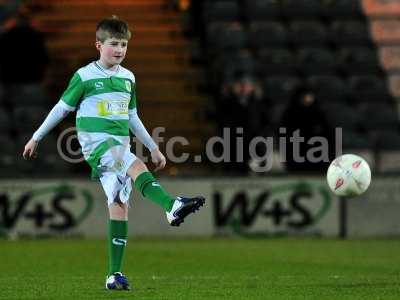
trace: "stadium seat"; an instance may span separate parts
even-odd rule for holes
[[[350,129],[346,129],[342,131],[342,147],[345,149],[359,150],[364,149],[373,149],[373,142],[367,134],[354,130]]]
[[[297,47],[302,46],[316,46],[320,47],[324,46],[327,42],[327,38],[328,38],[326,29],[324,25],[320,22],[316,21],[293,21],[290,25],[290,40],[293,45]]]
[[[209,25],[207,32],[207,37],[208,45],[209,49],[216,51],[217,53],[221,51],[228,50],[237,50],[243,48],[245,48],[247,41],[246,33],[243,27],[240,23],[223,23],[217,22]]]
[[[400,170],[400,132],[394,129],[392,130],[385,130],[377,132],[374,132],[375,144],[377,151],[377,168],[379,172],[389,173],[394,172],[398,173]]]
[[[271,103],[284,105],[286,107],[287,103],[290,101],[293,94],[296,89],[302,83],[297,77],[291,76],[272,76],[266,77],[263,81],[263,91],[265,96]]]
[[[337,63],[334,56],[331,51],[319,48],[303,48],[298,51],[297,57],[297,64],[298,72],[306,76],[321,75],[334,75],[337,71]]]
[[[285,101],[287,102],[283,101],[279,103],[276,103],[269,108],[270,118],[269,122],[271,127],[269,130],[269,134],[271,135],[277,133],[282,123],[282,117],[288,106],[288,102],[289,100]]]
[[[339,61],[341,71],[348,76],[354,75],[373,74],[381,74],[382,72],[378,58],[377,52],[373,49],[366,47],[347,47],[341,49],[339,53]]]
[[[385,103],[363,103],[358,110],[358,114],[364,118],[363,122],[363,127],[370,132],[383,131],[389,130],[394,130],[398,129],[399,125],[399,119],[397,113],[397,109],[392,105]]]
[[[307,17],[315,18],[320,16],[323,12],[324,7],[321,0],[284,0],[281,2],[282,10],[282,15],[288,19],[303,18],[309,18]]]
[[[217,1],[204,2],[203,15],[204,23],[207,24],[210,22],[220,21],[227,22],[240,21],[241,16],[240,7],[236,1],[222,0]]]
[[[16,156],[15,162],[17,169],[20,173],[38,174],[40,176],[47,176],[51,174],[66,174],[71,168],[71,164],[66,161],[62,158],[58,152],[57,147],[57,139],[55,135],[50,134],[45,137],[45,142],[42,142],[38,151],[39,154],[35,160],[31,160],[27,161],[22,158],[22,152],[27,141],[31,138],[31,134],[26,133],[18,136],[16,143],[16,150],[20,155]],[[64,154],[66,154],[64,149]]]
[[[291,51],[284,49],[273,49],[267,48],[265,49],[260,49],[257,53],[259,63],[258,68],[258,72],[260,76],[283,75],[293,75],[296,73],[295,62],[295,58]]]
[[[353,76],[349,78],[349,85],[351,98],[355,101],[360,103],[367,102],[390,102],[393,100],[388,93],[388,89],[386,84],[386,80],[377,76],[373,75],[365,75],[361,76]]]
[[[213,68],[213,72],[217,75],[218,79],[221,82],[231,79],[236,72],[242,72],[247,74],[251,74],[255,73],[256,69],[256,62],[251,52],[247,50],[242,50],[237,52],[225,54],[225,53],[221,54],[215,61]]]
[[[0,138],[0,145],[1,143],[0,152],[0,167],[3,171],[5,169],[8,171],[5,173],[11,172],[13,168],[15,161],[16,154],[21,154],[22,156],[22,149],[24,148],[18,149],[16,147],[15,140],[8,135],[1,135]],[[8,174],[3,174],[8,176],[10,175]]]
[[[321,106],[329,122],[330,126],[335,127],[339,127],[343,128],[343,131],[348,130],[356,130],[360,128],[362,119],[359,113],[355,109],[348,105],[341,103],[336,103],[333,102],[329,103],[322,103]]]
[[[398,149],[390,150],[381,150],[377,151],[377,156],[376,154],[377,159],[376,168],[379,173],[390,174],[394,174],[398,175],[400,171],[400,149],[396,148]]]
[[[0,109],[0,134],[8,134],[11,128],[11,120],[10,115],[5,109],[1,108]]]
[[[245,4],[245,17],[248,22],[255,21],[264,21],[272,19],[276,19],[280,17],[281,13],[280,2],[277,0],[246,0],[244,6]]]
[[[347,46],[368,46],[372,44],[371,38],[369,32],[367,24],[360,21],[336,21],[331,25],[330,32],[330,38],[336,46],[340,47]]]
[[[5,89],[2,85],[1,83],[0,86],[0,107],[6,106],[5,105],[5,100],[4,102],[5,98],[4,100]]]
[[[399,130],[395,130],[395,127],[391,130],[376,131],[374,134],[375,136],[375,140],[377,149],[382,150],[400,150],[400,134]]]
[[[41,144],[40,153],[38,160],[41,166],[41,170],[46,170],[46,172],[59,173],[63,173],[68,172],[70,168],[70,164],[62,158],[58,150],[57,145],[57,136],[49,134],[51,135],[46,136],[46,143]],[[68,157],[72,157],[76,158],[77,157],[72,155],[67,153],[67,149],[66,151],[64,146],[62,152]]]
[[[30,106],[29,105],[35,106],[38,105],[43,106],[47,106],[49,103],[49,98],[47,94],[43,88],[38,84],[20,84],[11,86],[6,90],[5,94],[5,98],[4,102],[11,107],[22,105]]]
[[[341,18],[344,19],[361,19],[364,17],[363,13],[362,0],[326,0],[321,2],[324,7],[322,8],[324,16],[328,18],[335,19]]]
[[[287,43],[288,40],[286,28],[281,23],[277,22],[252,22],[249,27],[249,31],[248,36],[250,48],[251,47],[255,49],[266,47],[284,47]]]
[[[323,103],[340,102],[344,103],[347,101],[348,93],[348,88],[344,81],[340,78],[336,76],[312,76],[307,79],[308,85],[314,90],[319,101]]]
[[[29,132],[32,134],[40,125],[42,123],[49,112],[48,108],[37,106],[18,106],[14,108],[13,119],[14,128],[16,128],[20,133],[24,133]]]

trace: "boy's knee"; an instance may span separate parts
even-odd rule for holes
[[[127,203],[115,202],[110,205],[109,206],[109,211],[110,219],[117,220],[127,220],[128,211],[128,207]]]
[[[128,169],[127,173],[135,182],[135,180],[137,177],[139,175],[144,172],[147,172],[148,170],[145,164],[138,158],[137,158]]]

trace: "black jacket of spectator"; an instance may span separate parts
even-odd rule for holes
[[[5,32],[0,37],[0,79],[3,84],[14,84],[37,83],[42,81],[48,62],[48,55],[42,33],[31,27],[27,21],[20,21],[16,26]]]
[[[328,147],[325,151],[328,155],[327,159],[330,159],[334,150],[333,139],[334,141],[333,129],[331,129],[325,116],[319,105],[318,99],[316,99],[313,91],[305,88],[300,88],[295,94],[290,104],[282,116],[281,126],[286,129],[286,166],[288,171],[304,171],[325,172],[330,162],[312,162],[307,158],[307,154],[310,149],[321,146],[321,143],[312,144],[308,144],[311,138],[316,137],[324,137],[328,142]],[[289,140],[298,129],[300,137],[304,138],[304,142],[298,142],[300,158],[304,158],[305,162],[295,161],[293,145]],[[321,157],[322,154],[317,152],[317,157]]]
[[[239,173],[246,173],[248,170],[248,163],[250,159],[249,146],[251,139],[258,135],[262,135],[262,131],[265,121],[265,103],[263,100],[261,92],[256,84],[251,77],[244,76],[235,79],[233,83],[227,85],[220,99],[217,101],[216,112],[219,135],[222,136],[224,128],[230,128],[230,150],[231,162],[226,164],[227,169]],[[238,149],[236,142],[238,137],[243,139],[243,161],[236,161],[238,151],[242,151],[242,149]],[[237,128],[242,128],[242,132],[238,132]]]

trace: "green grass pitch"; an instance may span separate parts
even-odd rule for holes
[[[132,291],[105,291],[104,283],[107,264],[105,240],[42,240],[10,241],[0,240],[0,299],[38,299],[42,300],[85,299],[262,299],[400,299],[400,240],[363,240],[351,241],[308,239],[254,239],[237,238],[231,239],[131,239],[128,243],[124,270],[134,288]]]

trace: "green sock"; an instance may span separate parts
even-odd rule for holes
[[[175,198],[168,194],[161,186],[156,180],[150,172],[142,172],[136,179],[134,183],[136,188],[143,196],[148,198],[164,208],[168,213],[171,209],[175,200]]]
[[[116,272],[120,272],[125,249],[127,241],[128,225],[128,221],[120,220],[115,220],[109,219],[109,238],[108,242],[109,246],[109,275]]]

